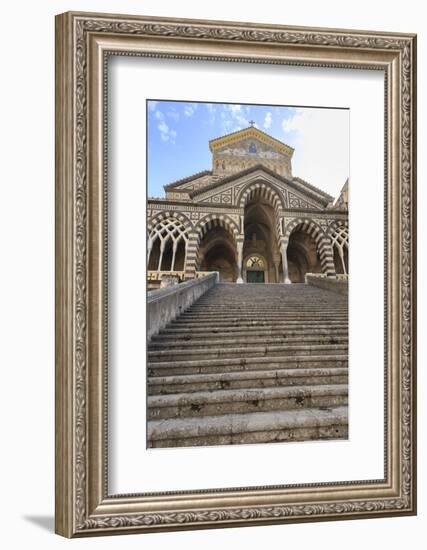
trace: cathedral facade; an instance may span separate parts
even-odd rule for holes
[[[292,174],[292,162],[294,149],[251,125],[242,130],[211,140],[209,145],[212,156],[212,168],[164,186],[166,198],[149,198],[147,218],[147,268],[149,289],[159,288],[165,280],[178,282],[199,277],[211,271],[219,272],[220,282],[251,283],[303,283],[308,272],[331,278],[348,277],[348,180],[344,185],[339,197],[335,198]]]

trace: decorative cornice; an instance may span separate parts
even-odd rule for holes
[[[229,212],[243,213],[243,209],[242,209],[230,204],[220,203],[222,204],[209,203],[205,203],[201,202],[197,203],[178,201],[176,201],[165,199],[160,201],[156,200],[148,199],[146,204],[151,208],[167,209],[171,207],[175,209],[180,209],[190,211],[205,211],[208,209],[213,211],[217,211],[226,210]]]
[[[291,181],[296,182],[299,184],[304,188],[311,190],[316,193],[330,200],[329,201],[329,202],[334,200],[334,197],[333,197],[319,188],[308,182],[299,177],[293,177]]]
[[[187,183],[204,176],[211,175],[212,175],[212,171],[206,170],[194,174],[171,183],[164,185],[164,187],[165,191],[169,191],[170,189],[174,189],[174,193],[180,191],[173,188],[178,187],[181,185],[185,183]]]

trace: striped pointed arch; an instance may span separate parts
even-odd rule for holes
[[[290,236],[294,231],[299,230],[304,232],[310,235],[317,244],[323,236],[325,238],[325,232],[319,224],[313,220],[308,218],[296,218],[288,223],[284,230],[284,240],[289,241]]]
[[[239,229],[235,221],[226,214],[219,214],[213,213],[207,215],[200,220],[196,225],[195,230],[198,236],[198,242],[200,242],[207,233],[212,229],[216,227],[222,227],[229,233],[232,238],[234,243],[236,244],[238,237],[239,233]]]
[[[264,199],[274,207],[276,211],[285,208],[284,200],[282,195],[278,189],[270,183],[263,181],[255,181],[245,186],[241,191],[237,199],[237,203],[238,207],[243,208],[251,200],[257,196]]]
[[[276,213],[275,225],[276,235],[279,240],[280,233],[280,222],[279,211],[285,208],[284,198],[280,191],[273,185],[268,182],[262,181],[255,181],[250,183],[241,190],[236,202],[239,208],[244,208],[249,201],[257,197],[266,200],[274,209]]]
[[[330,238],[318,223],[311,219],[305,218],[296,218],[286,225],[282,242],[287,244],[292,233],[298,230],[306,233],[311,236],[315,243],[318,251],[323,272],[329,277],[336,277],[331,240]]]

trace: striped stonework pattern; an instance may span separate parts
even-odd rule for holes
[[[214,227],[221,227],[227,231],[232,238],[234,245],[236,242],[237,237],[239,234],[239,229],[235,221],[231,219],[228,215],[224,214],[217,214],[209,214],[200,220],[196,225],[195,230],[198,235],[198,244],[202,240],[205,235]]]
[[[283,196],[273,185],[263,182],[254,182],[245,187],[240,196],[237,203],[239,207],[243,209],[250,200],[257,198],[263,199],[267,202],[272,205],[276,213],[275,222],[276,235],[278,239],[280,235],[280,222],[279,211],[286,207]]]
[[[318,251],[322,268],[322,272],[328,277],[335,278],[336,274],[333,255],[333,251],[331,238],[326,234],[319,224],[312,220],[302,218],[298,218],[293,220],[286,226],[283,239],[280,240],[287,245],[290,237],[293,232],[298,230],[306,233],[311,236],[315,243]]]
[[[197,262],[198,250],[198,233],[193,229],[188,235],[187,247],[186,252],[185,266],[184,270],[185,272],[184,276],[185,280],[195,279],[196,275]]]

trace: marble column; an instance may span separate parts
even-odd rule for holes
[[[278,261],[274,261],[275,277],[276,283],[278,283],[280,282],[279,267],[279,263]]]
[[[289,278],[288,271],[287,249],[287,242],[283,242],[280,247],[282,259],[283,273],[283,283],[288,284],[292,283],[291,282]]]
[[[165,247],[165,242],[163,241],[161,241],[160,250],[159,260],[158,267],[157,271],[161,271],[161,267],[162,263],[163,255]]]
[[[148,272],[148,267],[150,259],[153,243],[152,239],[150,238],[149,237],[147,244],[147,270]]]
[[[238,276],[236,282],[240,284],[244,282],[242,277],[242,273],[243,253],[243,242],[238,242],[237,245],[237,249],[238,257],[237,262],[238,272]]]
[[[173,251],[172,260],[171,264],[170,271],[174,271],[175,261],[176,254],[178,243],[177,241],[174,241],[173,246]]]
[[[343,268],[343,272],[346,276],[347,274],[345,263],[343,248],[342,247],[338,247],[338,250],[341,262]]]

